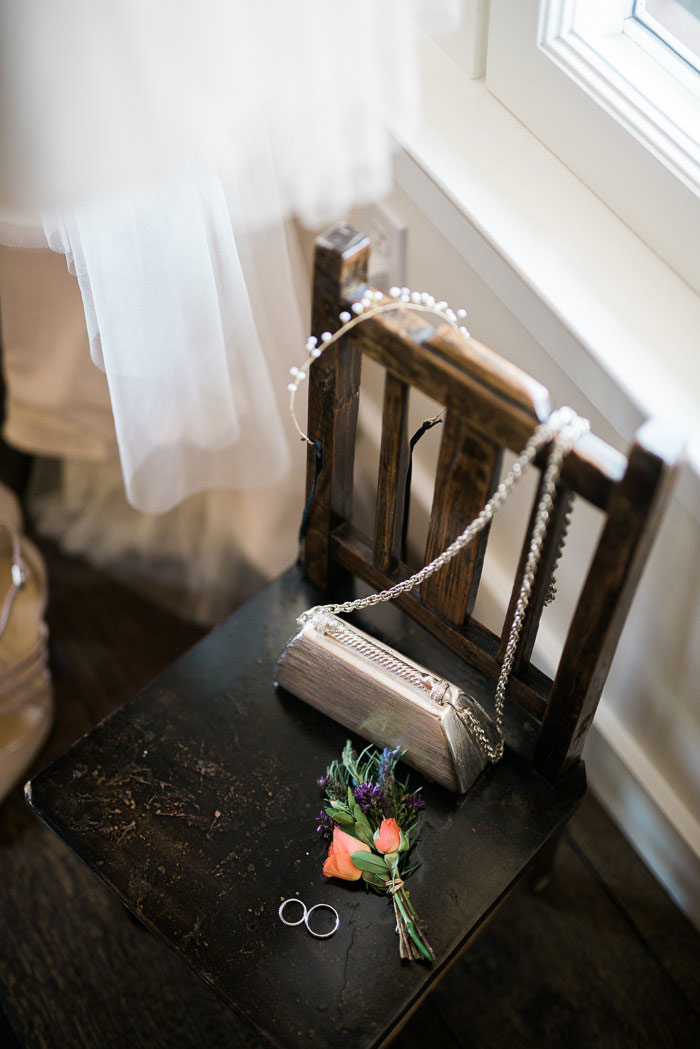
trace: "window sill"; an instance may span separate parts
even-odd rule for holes
[[[401,133],[403,148],[397,155],[396,180],[511,311],[628,443],[642,419],[653,415],[670,419],[687,436],[688,467],[684,469],[678,495],[684,506],[700,520],[700,368],[697,363],[700,326],[700,297],[611,211],[489,92],[483,81],[473,81],[427,37],[420,43],[425,118]]]

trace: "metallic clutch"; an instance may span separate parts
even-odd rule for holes
[[[428,778],[455,792],[464,793],[487,765],[500,740],[496,727],[482,707],[456,686],[331,613],[318,610],[287,642],[275,667],[275,682],[353,731],[380,746],[399,747],[405,751],[404,760]]]

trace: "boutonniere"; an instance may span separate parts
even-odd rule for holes
[[[393,904],[402,959],[434,961],[435,955],[422,929],[404,882],[419,865],[411,861],[410,855],[419,837],[419,813],[425,804],[418,790],[411,790],[408,778],[401,780],[394,774],[402,751],[367,747],[358,757],[348,740],[339,760],[333,761],[317,784],[324,790],[326,804],[320,815],[317,830],[330,845],[323,867],[324,875],[351,881],[363,880],[369,889],[389,896]]]

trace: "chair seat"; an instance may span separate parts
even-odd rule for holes
[[[425,782],[424,830],[418,853],[423,863],[408,885],[438,958],[434,965],[400,963],[390,903],[358,885],[325,879],[320,871],[326,850],[314,830],[322,799],[316,780],[342,748],[347,730],[273,685],[273,667],[283,643],[294,630],[296,615],[321,597],[294,566],[29,783],[26,796],[34,811],[71,847],[147,926],[163,938],[227,1003],[275,1046],[364,1049],[385,1043],[476,930],[504,898],[547,839],[573,814],[586,788],[581,765],[555,788],[530,770],[522,755],[531,741],[533,726],[508,720],[508,736],[516,746],[461,799]],[[413,622],[390,607],[366,613],[360,621],[396,647],[468,687],[484,702],[494,688],[466,667]],[[340,912],[340,930],[329,940],[315,940],[302,928],[285,928],[276,915],[281,899],[297,894],[309,904],[329,902]]]

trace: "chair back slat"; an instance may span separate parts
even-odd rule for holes
[[[683,441],[679,434],[657,420],[650,420],[641,427],[631,448],[624,477],[611,496],[607,518],[570,624],[533,760],[537,768],[549,777],[554,777],[578,759],[595,712],[629,608],[652,543],[676,480],[683,451]]]
[[[317,450],[309,445],[307,456],[307,499],[314,483],[315,487],[304,543],[304,560],[310,579],[323,588],[330,583],[333,572],[329,554],[329,541],[332,528],[352,515],[355,446],[361,372],[361,354],[346,340],[329,348],[314,364],[308,387],[307,431],[321,445],[322,467],[317,477]],[[369,255],[369,239],[345,225],[339,225],[317,240],[316,248],[316,270],[312,306],[312,327],[318,334],[338,327],[338,303],[358,285],[366,283]]]
[[[426,564],[438,556],[464,529],[479,512],[493,492],[499,479],[502,456],[502,448],[480,434],[456,410],[448,409],[441,441],[425,556]],[[461,627],[473,609],[479,583],[488,534],[488,527],[471,546],[459,553],[452,563],[450,572],[442,569],[421,586],[421,600],[451,625]]]
[[[547,389],[492,351],[419,313],[395,310],[365,320],[312,364],[309,377],[308,434],[321,448],[321,469],[315,447],[310,447],[307,464],[307,496],[315,483],[304,547],[304,561],[311,580],[324,589],[337,573],[350,572],[380,590],[412,574],[400,554],[407,462],[407,412],[410,390],[415,388],[447,409],[439,454],[425,560],[433,560],[478,513],[497,484],[504,450],[518,452],[552,409]],[[507,695],[539,723],[539,735],[531,756],[535,767],[553,781],[578,759],[600,695],[627,612],[681,461],[680,441],[654,423],[641,428],[628,458],[591,433],[580,439],[565,460]],[[472,616],[488,536],[462,553],[419,588],[401,595],[395,602],[494,686],[498,677],[517,600],[534,521],[533,507],[501,637],[486,629]],[[563,534],[568,503],[575,494],[604,512],[606,519],[573,616],[554,682],[529,662]],[[342,224],[317,241],[313,305],[313,334],[338,330],[338,315],[367,293],[368,240]],[[352,524],[353,472],[362,357],[366,355],[386,370],[374,536],[365,536]],[[543,448],[534,464],[541,472],[548,452]]]
[[[387,370],[385,377],[379,468],[376,505],[373,555],[375,564],[384,572],[390,572],[400,560],[405,489],[409,457],[407,419],[409,387]]]
[[[553,580],[553,574],[566,532],[573,497],[569,490],[558,485],[553,502],[548,527],[543,541],[541,555],[524,618],[513,664],[513,672],[517,674],[530,660],[541,618]],[[533,502],[526,535],[522,547],[511,596],[505,618],[498,659],[503,660],[521,589],[525,566],[531,544],[537,509],[543,490],[543,473],[541,473]]]

